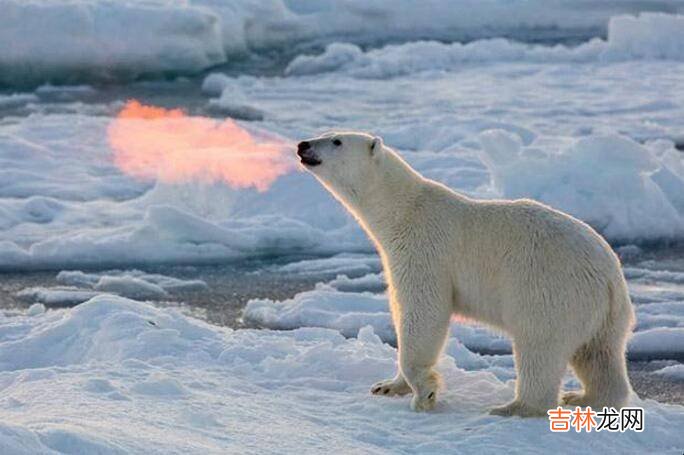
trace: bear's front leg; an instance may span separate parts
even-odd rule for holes
[[[440,292],[436,286],[430,286],[430,281],[421,276],[420,281],[410,283],[414,287],[396,293],[399,300],[399,328],[397,326],[400,372],[412,390],[414,395],[411,402],[411,408],[415,411],[427,411],[434,408],[441,383],[440,376],[434,369],[445,343],[452,311],[448,298],[450,291]]]

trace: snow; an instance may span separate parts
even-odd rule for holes
[[[381,342],[369,326],[361,330],[358,338],[346,339],[333,330],[307,328],[284,332],[221,329],[187,317],[171,309],[159,309],[143,303],[112,296],[99,296],[73,309],[54,310],[31,316],[0,316],[0,382],[3,392],[0,425],[0,450],[4,453],[221,453],[254,449],[260,453],[320,450],[331,446],[346,453],[392,453],[414,451],[425,453],[483,453],[509,446],[528,453],[618,450],[622,453],[665,452],[681,442],[678,430],[684,423],[681,407],[635,399],[632,404],[645,407],[645,432],[564,434],[551,435],[546,419],[523,419],[488,416],[487,409],[513,397],[513,382],[499,380],[492,370],[511,373],[511,358],[478,357],[451,343],[439,366],[447,384],[435,413],[417,414],[409,410],[408,399],[370,396],[369,385],[394,373],[396,350]],[[457,366],[462,361],[468,370]]]
[[[314,56],[300,56],[294,59],[285,70],[286,75],[306,75],[337,71],[342,71],[356,77],[383,79],[423,71],[441,71],[457,69],[465,64],[475,62],[504,62],[508,61],[544,63],[610,61],[641,59],[659,59],[684,60],[684,16],[652,13],[643,13],[638,16],[621,16],[610,18],[607,40],[595,39],[575,47],[560,45],[552,46],[530,45],[501,38],[475,41],[465,44],[457,42],[448,44],[436,41],[420,41],[388,46],[363,52],[359,46],[348,43],[331,43],[322,54]]]

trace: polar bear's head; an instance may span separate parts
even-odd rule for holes
[[[380,176],[379,167],[386,152],[381,138],[362,133],[336,132],[299,142],[297,153],[304,167],[326,186],[334,194],[344,199],[349,200],[355,197],[363,197],[364,192],[373,188]]]

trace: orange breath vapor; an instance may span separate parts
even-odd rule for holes
[[[186,115],[182,110],[147,106],[133,100],[128,102],[108,127],[108,139],[114,154],[114,163],[123,172],[133,177],[148,180],[157,180],[167,183],[184,183],[192,181],[200,181],[210,183],[221,181],[236,189],[253,187],[264,192],[280,176],[296,168],[296,163],[287,151],[289,144],[271,139],[258,140],[249,132],[231,120],[219,121],[206,117]]]

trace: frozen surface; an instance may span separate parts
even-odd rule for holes
[[[511,373],[511,358],[478,356],[451,342],[439,366],[447,385],[435,413],[417,414],[408,410],[408,398],[373,397],[367,392],[371,383],[394,373],[396,351],[378,339],[369,326],[360,331],[358,338],[346,339],[334,330],[306,329],[284,332],[221,329],[188,318],[175,311],[156,309],[143,303],[103,295],[70,310],[57,310],[22,316],[0,316],[0,386],[2,390],[0,422],[0,450],[4,453],[222,453],[250,448],[262,452],[320,451],[332,445],[341,452],[386,453],[417,451],[424,453],[482,453],[510,446],[527,453],[597,451],[618,451],[622,453],[664,452],[680,445],[684,414],[681,407],[636,400],[632,403],[646,408],[644,433],[550,434],[547,420],[489,417],[486,410],[513,397],[513,382],[497,379]]]

